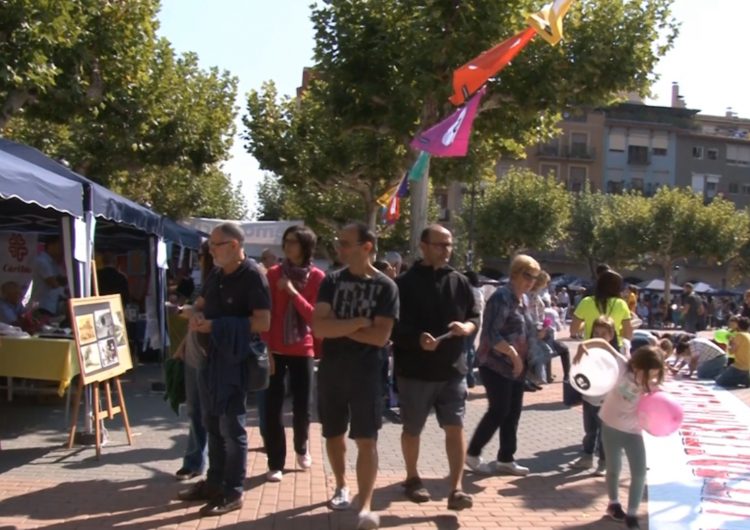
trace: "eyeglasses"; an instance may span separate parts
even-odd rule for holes
[[[449,249],[453,247],[453,243],[451,242],[433,242],[427,241],[426,244],[433,246],[439,247],[445,249]]]
[[[347,249],[357,246],[361,246],[363,243],[358,241],[354,242],[352,242],[344,240],[337,239],[334,241],[334,245],[338,248]]]
[[[536,274],[536,275],[531,273],[525,270],[522,274],[525,279],[531,281],[536,281],[540,275]]]
[[[226,240],[228,241],[217,242],[209,241],[209,247],[213,247],[212,248],[223,246],[228,244],[231,243],[231,240]]]

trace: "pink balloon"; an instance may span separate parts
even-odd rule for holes
[[[640,400],[637,408],[637,412],[640,424],[643,429],[653,436],[667,436],[678,430],[682,423],[683,419],[683,410],[681,406],[669,393],[662,391],[658,391],[643,396]]]

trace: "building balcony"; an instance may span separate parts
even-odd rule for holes
[[[630,165],[643,166],[650,165],[651,162],[649,154],[643,155],[637,155],[629,154],[627,163]]]
[[[586,160],[593,160],[596,156],[596,152],[594,148],[580,145],[566,146],[561,146],[539,145],[537,148],[536,154],[538,158],[561,159]]]

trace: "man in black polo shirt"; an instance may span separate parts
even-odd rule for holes
[[[189,328],[198,332],[206,345],[207,365],[205,372],[208,397],[203,419],[208,435],[209,467],[206,480],[198,482],[190,489],[180,492],[178,499],[189,501],[204,500],[209,502],[199,511],[202,516],[223,514],[241,508],[247,460],[247,436],[245,428],[245,403],[247,388],[247,357],[250,351],[248,337],[270,329],[270,296],[266,279],[252,260],[246,258],[243,249],[244,235],[240,227],[232,223],[222,223],[214,228],[208,241],[215,267],[208,276],[194,305],[195,310],[203,313],[192,315]]]
[[[421,432],[431,410],[435,410],[437,419],[445,433],[447,454],[450,472],[450,494],[448,498],[448,508],[454,510],[469,508],[474,504],[472,498],[461,490],[461,485],[466,447],[463,424],[467,391],[465,377],[468,370],[464,346],[465,338],[477,329],[480,317],[471,286],[467,278],[448,265],[452,250],[452,234],[442,226],[432,224],[422,232],[420,247],[423,258],[415,263],[413,267],[397,278],[401,306],[400,317],[393,334],[395,367],[397,378],[403,428],[401,440],[407,475],[404,485],[407,497],[415,503],[427,502],[431,497],[422,483],[417,468]]]
[[[398,316],[398,294],[395,282],[371,265],[371,257],[375,250],[376,236],[365,224],[358,223],[348,225],[341,230],[337,243],[339,258],[347,267],[328,274],[321,284],[313,316],[313,331],[315,336],[323,339],[322,354],[318,375],[318,396],[319,414],[330,464],[336,479],[336,489],[328,504],[331,509],[344,510],[350,507],[349,490],[346,483],[345,437],[348,427],[350,438],[354,439],[358,447],[357,470],[359,509],[358,530],[369,530],[379,527],[379,516],[371,511],[371,503],[378,465],[377,436],[381,426],[382,366],[383,350],[390,337],[394,321]]]

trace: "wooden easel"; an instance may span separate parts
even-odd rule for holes
[[[123,393],[119,375],[107,380],[91,383],[93,397],[92,401],[93,413],[93,419],[95,427],[95,446],[97,459],[101,458],[101,421],[105,419],[113,419],[116,414],[122,414],[125,429],[129,445],[134,445]],[[83,381],[83,375],[79,374],[78,383],[74,400],[74,406],[67,448],[72,449],[76,431],[79,411],[84,388]],[[99,292],[95,261],[92,259],[92,279],[94,296],[98,296]],[[100,384],[104,384],[104,395],[106,402],[106,409],[102,409],[100,405]],[[113,405],[111,387],[112,380],[114,383],[118,398],[118,405]]]

